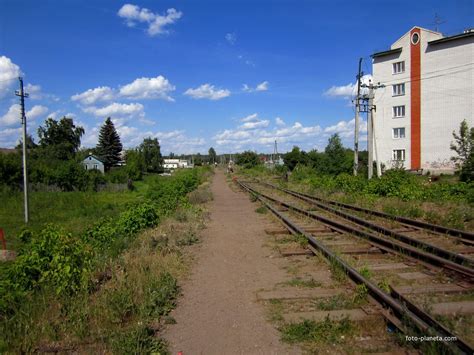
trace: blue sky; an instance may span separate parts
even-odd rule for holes
[[[414,25],[433,29],[435,12],[446,22],[439,29],[448,36],[473,26],[473,4],[471,0],[435,1],[281,1],[275,0],[177,1],[44,1],[0,0],[0,147],[12,147],[20,138],[17,98],[13,94],[18,85],[14,78],[23,74],[30,96],[26,101],[30,133],[34,133],[47,117],[59,118],[67,114],[85,128],[83,146],[95,146],[99,127],[108,115],[112,117],[126,147],[137,146],[145,136],[159,137],[164,153],[206,152],[212,146],[220,153],[249,149],[271,153],[274,139],[278,140],[280,152],[288,150],[295,144],[305,149],[323,149],[330,134],[338,132],[349,147],[353,138],[353,110],[350,99],[359,57],[364,57],[363,71],[369,74],[371,70],[370,54],[387,48]]]

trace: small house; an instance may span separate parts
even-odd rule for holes
[[[102,173],[104,173],[104,163],[98,158],[90,153],[89,156],[84,159],[82,163],[83,165],[86,170],[97,170],[101,172]]]

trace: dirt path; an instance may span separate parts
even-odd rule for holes
[[[291,348],[279,342],[279,333],[265,318],[264,307],[256,302],[256,292],[262,288],[270,288],[285,277],[285,273],[278,266],[275,260],[269,258],[271,251],[263,247],[264,235],[265,218],[255,212],[256,205],[251,203],[247,194],[233,192],[229,187],[222,172],[218,171],[214,177],[212,187],[214,199],[210,207],[211,219],[204,233],[202,245],[198,252],[197,262],[190,278],[183,286],[183,297],[179,302],[177,309],[171,314],[176,320],[177,324],[169,326],[164,335],[169,342],[172,354],[182,351],[184,355],[197,354],[276,354],[300,353],[298,349]]]

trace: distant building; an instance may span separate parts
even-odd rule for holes
[[[176,159],[164,159],[164,163],[163,165],[164,169],[168,169],[171,170],[181,168],[191,168],[194,166],[187,161],[188,160]]]
[[[418,27],[414,27],[391,45],[390,50],[373,54],[373,83],[385,84],[385,88],[380,88],[375,91],[375,100],[376,110],[374,123],[377,149],[382,163],[389,167],[402,165],[408,169],[430,171],[436,173],[454,171],[454,166],[450,158],[455,154],[450,148],[450,144],[453,140],[452,131],[458,131],[462,121],[466,120],[470,127],[474,127],[474,73],[474,30],[469,30],[457,35],[445,37],[440,33]]]
[[[89,156],[84,159],[82,163],[85,169],[88,170],[97,170],[103,173],[105,172],[104,164],[100,159],[90,153]]]

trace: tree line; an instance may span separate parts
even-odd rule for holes
[[[117,183],[125,183],[130,179],[136,180],[142,178],[143,173],[159,173],[163,171],[163,160],[158,139],[150,137],[144,139],[138,147],[128,150],[123,155],[123,146],[111,118],[109,116],[100,128],[97,145],[93,148],[81,148],[81,140],[85,132],[84,128],[75,124],[72,118],[64,117],[59,120],[48,118],[43,125],[38,128],[38,144],[34,142],[32,135],[27,135],[26,144],[28,151],[28,158],[29,180],[33,188],[40,188],[44,185],[49,187],[54,186],[63,191],[97,189],[98,185],[108,182]],[[22,188],[22,164],[20,151],[22,142],[16,147],[17,153],[0,154],[0,184],[9,188]],[[97,171],[84,169],[82,161],[91,153],[104,163],[106,174],[104,175]]]

